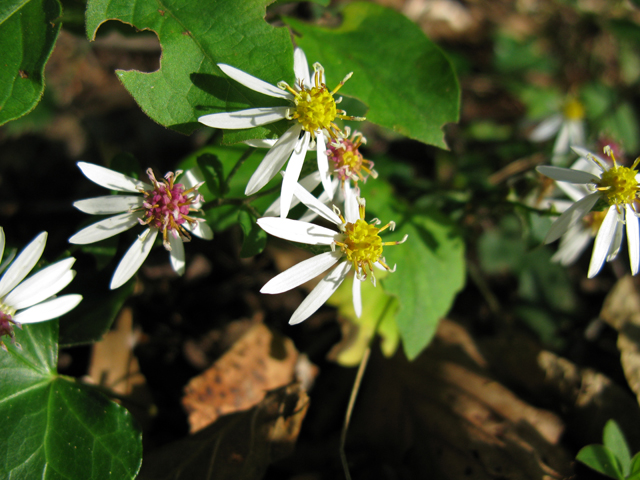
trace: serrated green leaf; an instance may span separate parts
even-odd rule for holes
[[[240,253],[240,257],[243,258],[251,257],[260,253],[264,250],[267,240],[267,233],[255,223],[257,219],[255,216],[244,210],[240,210],[238,214],[238,222],[243,232],[244,237],[242,247]]]
[[[99,27],[106,20],[115,19],[130,24],[141,30],[152,30],[158,35],[162,48],[161,68],[149,74],[136,71],[117,71],[117,75],[145,112],[156,122],[184,133],[189,133],[203,126],[196,121],[198,117],[206,114],[258,106],[280,105],[286,102],[256,93],[227,78],[217,67],[217,63],[229,64],[273,84],[281,80],[293,82],[293,50],[288,31],[268,25],[264,19],[266,7],[272,0],[246,0],[235,2],[223,0],[213,0],[202,3],[185,0],[142,0],[134,2],[111,0],[89,0],[87,10],[87,36],[93,40]],[[248,138],[264,138],[267,134],[282,133],[286,128],[280,123],[252,130]]]
[[[0,50],[2,54],[0,65],[0,125],[24,115],[33,110],[41,98],[44,90],[44,67],[52,51],[60,29],[60,22],[56,22],[62,12],[58,0],[9,0],[2,3],[0,7]]]
[[[623,433],[617,423],[611,418],[606,424],[603,431],[603,444],[615,455],[618,460],[622,470],[622,472],[625,477],[629,475],[631,467],[631,456],[630,451]]]
[[[393,236],[385,241],[400,239],[406,234],[408,238],[404,244],[385,248],[387,263],[391,266],[396,265],[397,269],[382,282],[385,291],[398,297],[399,307],[396,318],[405,353],[410,360],[416,358],[433,338],[439,321],[448,312],[458,291],[463,287],[465,278],[464,257],[464,245],[462,239],[450,221],[436,214],[426,214],[420,213],[394,219],[398,224]]]
[[[348,4],[343,11],[343,21],[339,28],[326,28],[308,24],[290,18],[284,19],[300,36],[295,42],[305,50],[309,63],[320,62],[325,69],[328,87],[333,88],[352,70],[354,74],[339,93],[354,97],[368,105],[367,120],[428,144],[445,147],[442,128],[445,123],[458,121],[460,90],[451,64],[439,48],[425,36],[418,26],[396,11],[371,3],[360,3]]]
[[[24,326],[22,331],[16,329],[16,339],[22,346],[22,351],[9,344],[7,353],[0,351],[0,414],[2,429],[0,440],[0,474],[2,478],[57,480],[134,479],[141,465],[142,448],[140,432],[134,427],[131,415],[121,406],[108,400],[102,394],[67,377],[58,376],[56,372],[58,327],[57,320]]]
[[[582,448],[577,454],[576,459],[591,468],[605,475],[615,479],[624,480],[624,477],[617,459],[613,452],[603,445],[589,445]]]

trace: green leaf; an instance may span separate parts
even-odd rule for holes
[[[256,224],[257,219],[255,216],[245,210],[241,210],[238,214],[238,222],[243,232],[244,236],[243,244],[240,253],[240,257],[243,258],[251,257],[260,253],[264,250],[267,240],[267,235],[265,231]]]
[[[409,236],[403,245],[385,247],[385,255],[389,266],[397,265],[397,270],[382,282],[385,291],[397,297],[400,305],[396,318],[406,355],[410,359],[417,357],[433,338],[439,321],[449,310],[457,292],[463,287],[465,278],[464,257],[464,245],[462,239],[451,222],[436,213],[416,213],[396,220],[398,225],[391,239],[384,238],[385,241],[402,238],[405,234]]]
[[[624,477],[617,459],[613,452],[603,445],[589,445],[582,448],[577,454],[576,459],[593,469],[605,475],[615,479],[624,480]]]
[[[0,63],[0,125],[24,115],[33,110],[41,98],[44,90],[44,67],[54,47],[61,24],[55,21],[60,17],[61,9],[58,0],[4,0],[0,6],[0,49],[2,56]]]
[[[2,421],[2,434],[0,438],[0,478],[40,479],[46,480],[75,479],[97,480],[102,479],[134,479],[140,467],[142,454],[141,433],[134,427],[132,417],[123,407],[109,400],[100,393],[67,377],[58,376],[56,372],[58,327],[57,320],[24,326],[22,331],[16,329],[16,339],[22,346],[22,351],[9,344],[7,352],[0,352],[0,417]]]
[[[291,18],[284,19],[300,36],[295,42],[304,49],[309,63],[320,62],[325,69],[328,87],[333,88],[352,70],[354,74],[339,93],[355,97],[370,107],[367,120],[423,142],[446,148],[441,128],[445,123],[458,121],[460,93],[458,83],[451,64],[439,48],[424,35],[418,26],[396,11],[371,3],[360,2],[347,5],[342,12],[343,22],[339,28],[328,28],[307,24]]]
[[[111,0],[89,0],[86,19],[87,34],[93,41],[100,25],[109,19],[116,19],[134,26],[140,30],[151,30],[158,35],[162,48],[161,68],[153,73],[117,70],[117,75],[147,115],[160,124],[187,134],[203,126],[196,121],[198,117],[206,114],[261,106],[286,104],[286,102],[256,93],[227,78],[217,67],[216,63],[227,63],[273,84],[281,80],[293,82],[293,50],[288,31],[284,28],[275,28],[264,21],[267,6],[272,0],[247,0],[239,1],[213,0],[205,2],[194,2],[186,0],[167,0],[160,3],[155,0],[141,0],[134,2]],[[252,129],[247,138],[263,138],[268,134],[285,132],[284,121],[269,126]]]
[[[617,423],[611,418],[606,424],[603,431],[603,444],[615,455],[619,462],[625,477],[629,475],[631,467],[631,454],[624,435]]]
[[[211,192],[218,197],[222,197],[228,193],[229,189],[224,177],[224,168],[217,156],[209,153],[204,153],[197,157],[197,163],[204,177],[206,184]]]
[[[640,452],[635,454],[631,461],[630,471],[627,478],[630,480],[640,480]]]

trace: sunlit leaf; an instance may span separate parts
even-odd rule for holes
[[[623,474],[618,460],[612,451],[602,445],[589,445],[582,448],[577,454],[576,459],[597,471],[612,478],[622,480],[625,478]]]

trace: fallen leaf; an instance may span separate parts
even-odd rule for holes
[[[215,364],[198,376],[192,379],[186,387],[182,402],[189,415],[189,421],[192,434],[215,421],[220,416],[250,408],[262,401],[267,391],[289,384],[294,380],[296,365],[299,355],[290,339],[273,333],[263,324],[256,324],[231,347]]]
[[[294,384],[267,392],[265,398],[254,407],[249,410],[219,417],[215,423],[184,439],[166,446],[144,458],[142,469],[138,480],[254,480],[262,478],[269,464],[291,454],[309,405],[309,398],[299,384]]]

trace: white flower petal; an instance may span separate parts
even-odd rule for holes
[[[123,191],[134,193],[139,193],[139,189],[150,190],[153,188],[151,185],[107,168],[94,164],[83,162],[77,162],[78,166],[86,177],[95,183],[110,190]]]
[[[205,181],[203,177],[199,168],[192,168],[185,171],[179,178],[178,183],[182,184],[187,191],[192,188]]]
[[[313,220],[318,216],[318,212],[308,208],[307,212],[300,217],[299,220],[309,222]],[[332,201],[328,196],[324,189],[317,198],[318,202],[326,206],[331,205]],[[334,191],[338,191],[340,180],[337,178],[332,179]],[[335,223],[334,220],[327,219]],[[318,183],[320,183],[319,176],[318,178]],[[308,189],[306,190],[310,191],[313,189]],[[333,210],[330,211],[334,214]],[[319,175],[317,171],[315,173]],[[315,188],[316,184],[313,188]],[[338,225],[342,223],[340,222]]]
[[[625,205],[626,210],[625,215],[627,238],[629,252],[631,271],[634,276],[638,273],[640,266],[640,231],[639,220],[633,209],[630,205]]]
[[[317,135],[316,139],[317,147],[317,159],[318,171],[320,174],[323,187],[329,198],[333,199],[334,193],[333,187],[329,171],[329,164],[327,154],[327,149],[324,134],[321,130]]]
[[[70,270],[76,258],[71,257],[49,266],[41,270],[15,287],[5,298],[3,303],[9,305],[18,310],[26,308],[36,304],[56,294],[70,283],[75,276],[75,272]]]
[[[48,300],[39,304],[19,312],[14,316],[14,320],[19,323],[24,324],[36,323],[53,319],[62,316],[77,306],[83,298],[80,294],[70,294]]]
[[[291,241],[313,245],[331,245],[340,235],[338,232],[313,224],[290,219],[285,219],[278,217],[264,217],[257,220],[258,225],[271,235]]]
[[[584,184],[573,184],[565,182],[556,182],[556,185],[570,198],[575,202],[582,198],[590,193],[588,189]]]
[[[553,255],[551,261],[559,263],[564,266],[570,265],[576,261],[592,240],[593,238],[589,229],[584,228],[581,224],[576,224],[568,230],[566,234],[561,237],[560,244],[557,252]]]
[[[301,48],[297,47],[294,51],[294,73],[297,80],[302,80],[304,87],[311,88],[310,72],[306,56]]]
[[[351,267],[351,263],[347,262],[342,262],[318,283],[318,284],[302,302],[293,314],[288,324],[294,325],[300,323],[305,320],[319,309],[337,289],[346,277]]]
[[[204,221],[203,221],[193,225],[186,221],[183,225],[188,231],[192,233],[196,236],[203,239],[208,240],[213,239],[214,234],[212,230],[208,224]]]
[[[529,135],[529,140],[536,142],[540,142],[545,141],[553,137],[554,134],[559,131],[561,124],[562,126],[563,119],[562,115],[558,114],[550,117],[542,121]]]
[[[174,237],[174,235],[170,233],[169,236],[169,241],[171,246],[170,257],[170,261],[173,268],[176,273],[181,276],[184,274],[185,270],[186,261],[185,260],[185,253],[183,241],[178,237]]]
[[[4,231],[2,227],[0,227],[0,261],[2,260],[4,252],[5,244],[5,236]]]
[[[362,314],[362,306],[361,289],[361,285],[362,281],[357,278],[357,275],[354,274],[352,290],[352,294],[354,310],[357,317],[360,318]]]
[[[42,232],[31,241],[21,252],[9,267],[0,280],[0,300],[25,278],[34,267],[39,260],[43,253],[47,238],[47,232]]]
[[[274,146],[277,141],[276,139],[250,139],[252,140],[247,140],[242,143],[244,143],[251,147],[256,148],[270,148]]]
[[[603,165],[607,165],[607,162],[599,156],[582,147],[576,146],[572,146],[571,149],[582,158],[586,160],[590,167],[589,169],[585,169],[586,171],[601,172],[604,170],[594,159],[594,158]]]
[[[303,284],[324,272],[340,260],[342,256],[342,252],[336,251],[323,253],[303,261],[274,277],[261,288],[260,292],[264,294],[279,294],[290,290]]]
[[[554,144],[553,152],[554,156],[565,154],[569,151],[570,143],[570,128],[568,124],[564,122],[561,128]]]
[[[612,241],[614,237],[618,220],[618,214],[614,206],[612,206],[606,215],[596,237],[588,272],[588,278],[593,278],[600,270],[609,252]]]
[[[310,139],[310,133],[306,132],[298,141],[288,162],[281,188],[281,194],[280,199],[281,207],[280,216],[285,219],[289,212],[294,193],[300,174],[309,145]]]
[[[232,112],[224,112],[206,115],[199,117],[198,121],[209,127],[224,129],[245,129],[277,122],[285,118],[290,107],[259,107]]]
[[[149,254],[159,230],[155,228],[150,228],[137,238],[121,260],[112,278],[110,285],[110,289],[114,289],[118,288],[128,281],[138,270]]]
[[[616,223],[613,238],[609,247],[607,254],[606,261],[609,262],[615,259],[620,251],[623,235],[623,222],[619,219]]]
[[[245,195],[251,195],[255,193],[265,186],[280,170],[294,149],[298,140],[299,135],[302,129],[302,125],[298,123],[288,129],[277,141],[264,158],[250,179],[245,190]]]
[[[560,182],[567,182],[577,184],[585,184],[597,182],[601,179],[593,174],[588,172],[553,166],[539,166],[535,169],[540,173],[553,179]]]
[[[143,217],[144,212],[139,212],[125,213],[108,218],[97,222],[81,230],[68,239],[71,244],[90,244],[116,235],[131,228],[140,223],[138,220]]]
[[[317,187],[320,182],[320,177],[317,171],[305,177],[298,182],[305,190],[309,191],[313,191]],[[278,198],[268,207],[263,216],[267,217],[270,216],[280,216],[280,198]],[[294,191],[294,197],[291,202],[290,209],[297,205],[301,201],[296,196]],[[314,215],[311,219],[315,218],[315,213]],[[306,219],[308,220],[303,221],[310,221],[310,219]]]
[[[544,242],[548,244],[558,239],[573,225],[587,214],[596,203],[600,196],[599,192],[595,192],[584,197],[575,203],[570,207],[552,224]]]
[[[106,215],[127,212],[132,208],[142,207],[143,203],[143,196],[138,196],[111,195],[107,196],[97,197],[76,201],[72,205],[84,213],[99,215]]]
[[[241,70],[226,64],[218,64],[218,67],[229,77],[254,91],[273,97],[285,99],[292,101],[294,96],[288,92],[270,84]]]
[[[312,211],[316,214],[337,225],[341,225],[342,222],[337,214],[318,199],[317,199],[310,193],[300,185],[296,183],[295,196],[301,201]]]
[[[346,222],[351,223],[355,223],[360,217],[359,208],[359,204],[357,199],[356,192],[349,184],[349,182],[345,182],[344,187],[345,187],[344,192],[345,198],[344,202],[345,208],[345,218]]]

